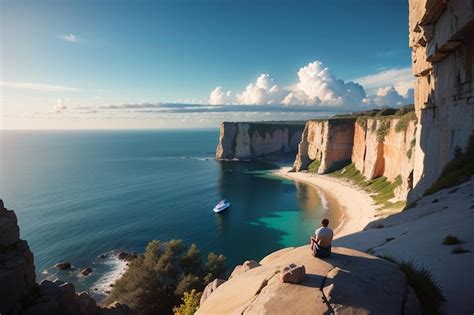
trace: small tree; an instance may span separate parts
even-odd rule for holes
[[[174,315],[192,315],[196,312],[199,307],[200,300],[202,293],[198,292],[194,289],[189,292],[191,293],[185,292],[183,297],[182,300],[183,303],[177,307],[173,308]]]
[[[178,305],[185,292],[202,291],[207,284],[215,279],[223,276],[225,272],[225,259],[224,255],[209,254],[207,262],[203,263],[197,246],[193,244],[188,247],[184,247],[181,240],[173,240],[164,243],[154,240],[147,245],[144,254],[140,255],[130,263],[128,270],[123,275],[114,285],[109,299],[115,301],[129,305],[135,311],[140,314],[172,314],[173,306]]]

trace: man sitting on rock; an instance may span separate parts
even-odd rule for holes
[[[310,238],[311,245],[311,249],[314,256],[320,258],[324,258],[329,256],[331,252],[331,244],[333,237],[333,231],[328,227],[329,223],[329,219],[324,219],[320,222],[322,226],[315,231],[315,237]]]

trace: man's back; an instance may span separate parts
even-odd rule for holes
[[[333,232],[330,228],[326,227],[323,226],[323,227],[318,228],[315,232],[317,243],[319,245],[323,247],[326,247],[330,246],[333,238]]]

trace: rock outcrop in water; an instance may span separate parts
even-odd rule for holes
[[[14,211],[5,208],[2,200],[0,200],[0,314],[51,315],[69,314],[74,315],[120,315],[131,314],[131,309],[127,305],[115,304],[105,307],[98,307],[94,299],[85,292],[77,293],[72,283],[65,283],[59,280],[51,281],[45,280],[40,284],[35,283],[35,268],[33,255],[26,241],[20,239],[19,229]]]
[[[326,314],[331,313],[342,314],[420,314],[418,300],[408,285],[405,276],[397,266],[381,259],[361,252],[345,248],[334,247],[332,256],[324,260],[313,257],[309,245],[295,248],[286,248],[273,253],[262,259],[258,265],[237,274],[227,281],[221,284],[205,299],[198,310],[197,314]],[[281,282],[280,275],[289,264],[304,266],[305,274],[301,273],[303,281],[298,284]]]
[[[409,44],[412,49],[412,67],[415,78],[415,108],[418,121],[416,136],[413,188],[409,196],[410,201],[419,198],[424,192],[438,177],[447,163],[457,155],[459,151],[466,150],[469,137],[474,131],[474,5],[471,0],[409,0],[410,11],[409,18]]]
[[[304,128],[304,122],[222,122],[220,129],[220,135],[219,142],[216,153],[216,158],[220,160],[246,160],[259,158],[272,159],[279,159],[292,157],[296,154],[298,142],[300,141],[302,132]]]
[[[306,124],[302,136],[301,141],[298,146],[298,150],[293,168],[294,171],[307,170],[310,163],[317,161],[317,173],[323,174],[337,169],[349,163],[350,163],[351,156],[354,138],[354,128],[355,118],[339,118],[335,119],[310,120]]]

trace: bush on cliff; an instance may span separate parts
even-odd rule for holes
[[[420,303],[422,309],[422,313],[427,315],[436,314],[440,314],[441,308],[441,304],[445,299],[440,286],[436,281],[430,271],[423,267],[419,267],[412,261],[398,261],[394,258],[390,256],[377,256],[398,265],[401,271],[405,273],[408,283],[414,290]]]
[[[430,195],[438,191],[458,185],[463,183],[469,180],[474,174],[474,134],[470,136],[470,137],[467,149],[465,152],[460,152],[457,157],[456,157],[448,163],[439,177],[433,184],[430,188],[426,190],[425,195]]]
[[[182,300],[182,304],[177,307],[173,308],[173,311],[174,315],[192,315],[196,312],[199,307],[200,300],[202,293],[203,292],[198,292],[194,289],[190,291],[192,292],[185,292],[183,297]]]
[[[173,307],[179,304],[185,292],[189,292],[194,289],[199,292],[203,290],[206,284],[215,279],[223,276],[225,272],[224,256],[210,253],[206,263],[202,261],[200,253],[196,245],[184,247],[181,240],[172,240],[168,242],[151,241],[147,246],[144,254],[140,255],[130,263],[129,268],[119,280],[114,284],[109,300],[126,304],[139,314],[172,314]]]

